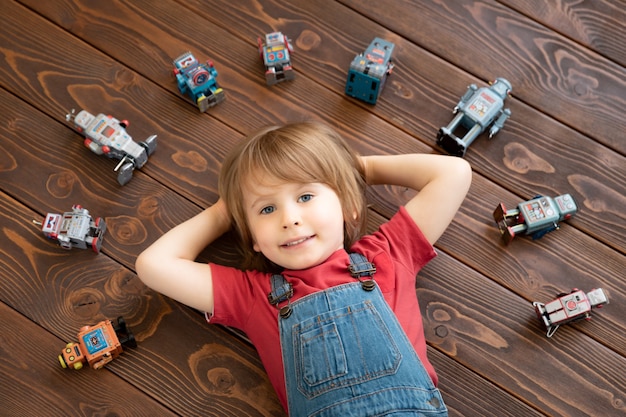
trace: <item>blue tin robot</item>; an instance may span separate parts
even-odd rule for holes
[[[475,84],[471,84],[453,111],[455,116],[448,126],[439,129],[436,142],[451,155],[463,157],[471,143],[486,129],[491,125],[489,132],[490,139],[499,132],[511,114],[510,109],[502,109],[505,100],[512,88],[510,83],[505,78],[498,78],[488,87],[478,88]],[[466,129],[463,137],[457,137],[457,130]]]
[[[173,61],[174,67],[174,72],[177,82],[179,91],[184,95],[188,95],[201,112],[203,112],[225,100],[225,94],[222,88],[219,87],[216,80],[218,73],[211,61],[204,63],[200,63],[191,52],[186,52]]]
[[[395,45],[377,37],[370,44],[363,54],[359,54],[355,57],[350,65],[345,89],[345,93],[349,96],[353,97],[371,104],[375,104],[384,87],[387,77],[391,73],[394,66],[392,59],[392,55]]]

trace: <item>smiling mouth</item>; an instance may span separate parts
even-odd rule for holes
[[[312,236],[308,236],[297,240],[291,241],[282,245],[284,247],[290,247],[298,245],[312,238]]]

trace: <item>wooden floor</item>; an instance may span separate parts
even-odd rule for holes
[[[241,336],[221,327],[207,325],[199,313],[145,288],[134,273],[135,256],[167,230],[216,201],[217,173],[225,153],[250,130],[266,125],[314,118],[333,125],[362,153],[441,152],[435,143],[436,131],[451,120],[452,109],[471,82],[482,86],[495,77],[506,77],[514,87],[507,104],[513,115],[495,139],[478,138],[465,157],[474,167],[473,186],[454,223],[437,244],[439,255],[418,275],[418,289],[429,349],[451,416],[626,416],[626,3],[622,0],[532,2],[523,0],[387,1],[329,1],[223,0],[86,1],[0,0],[0,248],[0,416],[284,416],[254,349]],[[117,162],[90,153],[64,117],[71,108],[107,113],[131,121],[128,131],[137,141],[157,133],[159,142],[156,152],[126,187],[119,186],[113,169]],[[570,192],[580,207],[575,217],[539,241],[520,236],[505,248],[491,214],[500,201],[511,207],[538,194],[553,196]],[[61,369],[56,357],[82,326],[122,315],[126,318],[139,343],[101,371]],[[349,63],[376,35],[395,43],[396,66],[376,106],[349,99],[343,92]],[[52,212],[66,211],[79,203],[108,222],[101,255],[77,249],[65,252],[30,222]],[[575,286],[586,291],[600,286],[609,292],[610,305],[593,313],[593,320],[563,327],[549,340],[533,311],[532,301],[546,301]],[[227,100],[203,114],[179,95],[172,73],[171,59],[188,50],[215,63]],[[293,39],[296,80],[267,88],[256,46],[257,36],[279,29]],[[385,186],[371,191],[371,229],[387,218],[408,198],[405,190]],[[232,243],[227,237],[216,244],[217,255],[201,259],[237,264]]]

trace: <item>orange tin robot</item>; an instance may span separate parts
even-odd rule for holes
[[[122,346],[133,347],[137,346],[134,336],[127,326],[123,317],[118,317],[116,325],[110,320],[102,321],[94,326],[84,326],[78,334],[78,342],[69,342],[58,357],[60,364],[64,368],[82,369],[85,363],[94,369],[99,369],[120,355],[123,350]]]

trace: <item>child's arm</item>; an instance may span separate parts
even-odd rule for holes
[[[147,286],[184,304],[205,312],[213,312],[213,286],[210,266],[204,263],[194,262],[200,252],[229,229],[230,220],[224,203],[220,198],[215,204],[188,220],[175,227],[166,233],[139,255],[136,261],[136,270],[139,277]]]
[[[434,244],[448,226],[464,199],[470,186],[472,177],[471,168],[468,162],[459,157],[425,154],[408,154],[406,155],[378,155],[361,157],[364,167],[366,178],[368,184],[385,184],[402,186],[417,190],[418,194],[406,203],[405,207],[430,243]]]

